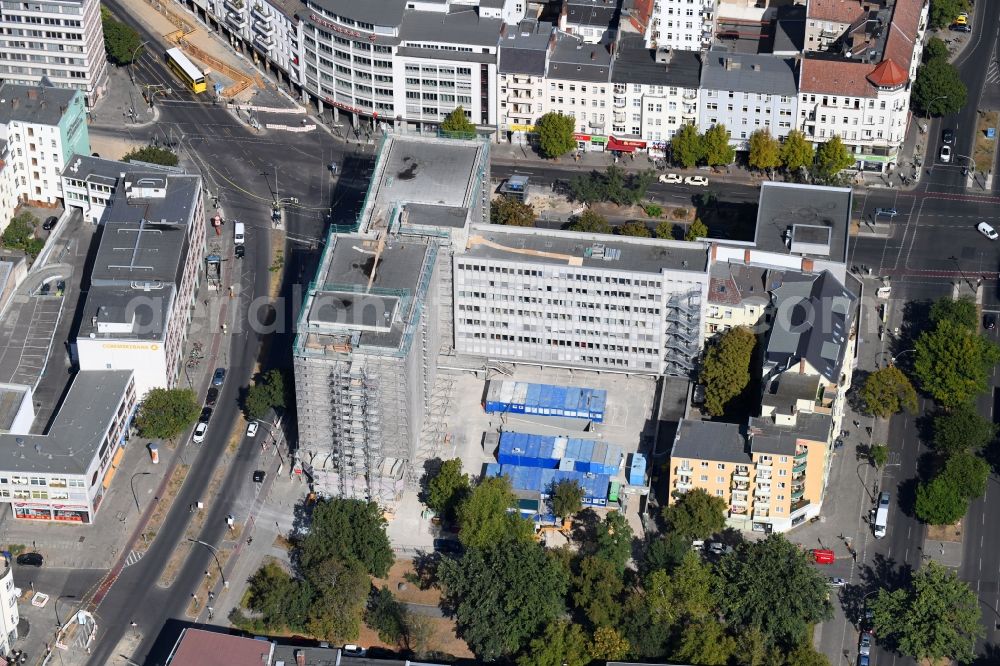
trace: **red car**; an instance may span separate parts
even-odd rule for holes
[[[812,549],[811,553],[814,559],[817,564],[833,564],[835,560],[835,556],[833,551],[829,549]]]

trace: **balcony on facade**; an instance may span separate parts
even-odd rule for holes
[[[226,8],[233,12],[238,13],[242,12],[245,6],[244,0],[225,0],[225,4]]]
[[[227,16],[227,22],[234,27],[238,29],[241,29],[245,27],[247,22],[246,18],[242,14],[230,13]]]
[[[752,515],[754,520],[762,519],[766,519],[770,517],[768,509],[758,509],[756,507]]]
[[[511,88],[519,90],[530,89],[534,87],[534,85],[529,77],[520,77],[514,76],[507,81],[506,85]]]
[[[624,95],[617,95],[617,94],[613,96],[613,107],[617,109],[625,108],[627,103]]]
[[[254,37],[254,45],[260,48],[265,50],[269,49],[273,47],[273,39],[269,35],[257,34]]]
[[[771,488],[769,483],[761,483],[759,481],[754,490],[754,496],[757,498],[770,498],[771,494]]]
[[[265,13],[263,6],[259,4],[255,4],[251,11],[253,17],[257,20],[263,23],[270,25],[272,18],[270,14]]]
[[[734,469],[732,477],[734,481],[739,481],[748,482],[750,478],[750,471],[748,467],[744,466],[738,466]]]
[[[269,35],[273,34],[274,30],[273,26],[269,23],[254,22],[253,27],[256,32],[262,35]]]

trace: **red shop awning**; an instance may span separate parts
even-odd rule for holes
[[[621,140],[614,137],[609,137],[607,146],[607,150],[613,151],[632,152],[637,149],[645,149],[646,145],[646,141],[628,140]]]

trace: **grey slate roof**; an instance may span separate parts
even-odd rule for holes
[[[796,81],[796,67],[794,59],[775,56],[724,52],[713,50],[707,52],[702,74],[700,87],[708,90],[731,91],[788,96],[795,96],[797,92]]]
[[[527,19],[515,26],[507,25],[500,41],[500,51],[498,71],[502,73],[544,76],[548,49],[553,29],[552,23]]]
[[[398,26],[402,20],[405,7],[407,0],[366,0],[362,1],[354,0],[311,0],[309,1],[336,15],[379,26]]]
[[[459,9],[445,13],[422,11],[405,11],[400,32],[400,39],[406,41],[451,42],[458,42],[470,46],[497,46],[501,28],[503,24],[502,19],[480,18],[474,7],[462,6]]]
[[[0,435],[0,470],[11,472],[31,472],[84,474],[103,442],[107,430],[115,416],[125,390],[133,374],[131,370],[101,370],[78,372],[54,418],[47,434]]]
[[[614,27],[618,14],[618,5],[620,0],[568,0],[566,22],[573,25],[584,25],[594,27]]]
[[[82,96],[81,92],[76,90],[39,85],[24,85],[5,83],[0,88],[0,124],[6,124],[12,121],[17,121],[45,125],[57,125],[65,111],[77,96]]]
[[[736,424],[706,421],[694,421],[685,419],[680,421],[671,454],[671,458],[691,458],[704,460],[750,464],[752,462],[746,446],[746,440],[740,426]]]
[[[772,50],[777,53],[800,53],[804,50],[805,35],[806,5],[790,5],[777,8],[777,14],[774,25],[774,36]]]
[[[783,369],[803,358],[830,382],[838,383],[843,361],[857,309],[857,296],[844,287],[828,270],[818,275],[786,273],[782,285],[774,291],[775,316],[766,347],[765,360],[767,365]]]
[[[637,34],[627,34],[620,38],[612,69],[611,80],[616,83],[629,83],[672,86],[697,90],[700,84],[701,68],[700,54],[694,51],[676,50],[669,52],[669,63],[656,63],[657,50],[645,48],[643,37]]]
[[[610,81],[611,56],[607,49],[601,45],[585,43],[581,39],[561,32],[549,60],[547,77],[559,80],[568,80],[585,82],[606,83]]]

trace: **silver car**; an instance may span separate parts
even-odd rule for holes
[[[870,655],[872,640],[872,634],[866,632],[861,634],[858,647],[859,655]]]

